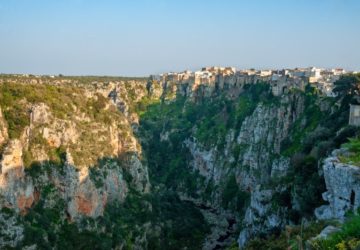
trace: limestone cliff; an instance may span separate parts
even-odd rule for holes
[[[325,182],[327,191],[323,193],[323,198],[328,204],[320,207],[315,210],[315,214],[318,219],[344,219],[345,214],[349,211],[356,212],[360,205],[360,168],[346,163],[341,163],[338,157],[342,154],[347,154],[345,149],[333,151],[332,155],[324,160],[323,167]]]
[[[323,180],[318,167],[322,157],[347,137],[338,132],[347,122],[347,108],[341,104],[333,105],[336,99],[321,98],[309,86],[305,91],[291,90],[275,98],[266,83],[234,84],[220,86],[208,84],[198,84],[176,83],[169,81],[164,84],[163,102],[152,107],[140,118],[140,124],[142,143],[154,171],[153,175],[156,180],[169,188],[177,190],[185,200],[189,200],[198,206],[208,220],[212,231],[203,248],[224,248],[228,241],[237,238],[239,245],[243,247],[254,237],[279,233],[287,224],[299,223],[302,216],[311,217],[316,204],[321,204],[319,197],[323,191]],[[239,234],[235,236],[233,226],[239,230]],[[232,223],[221,223],[227,217]]]
[[[142,153],[141,148],[131,129],[131,119],[123,115],[107,97],[108,93],[103,96],[98,91],[79,87],[75,92],[71,87],[62,86],[55,88],[51,85],[23,85],[19,83],[10,84],[3,83],[1,101],[5,114],[0,110],[0,144],[2,151],[0,166],[0,208],[11,209],[24,215],[38,205],[39,200],[44,200],[50,187],[54,189],[57,198],[46,199],[44,206],[50,209],[64,201],[64,207],[61,216],[71,221],[80,221],[83,216],[95,218],[103,215],[106,207],[109,203],[123,202],[131,189],[141,193],[148,193],[150,186],[147,167],[142,160]],[[9,102],[4,95],[17,89],[21,94]],[[20,233],[21,226],[15,223],[13,227],[9,225],[8,235]],[[39,91],[42,96],[34,97],[30,91]],[[17,240],[21,239],[21,235],[8,244],[15,246]],[[73,98],[68,103],[61,103],[63,98]],[[86,91],[92,93],[87,97],[82,96]],[[13,114],[14,108],[18,109],[19,114]],[[23,118],[14,117],[22,114]],[[59,91],[55,96],[53,91]]]
[[[60,119],[53,116],[48,106],[43,103],[31,105],[30,120],[30,125],[25,128],[21,139],[10,139],[5,148],[1,164],[2,190],[6,198],[18,193],[18,197],[8,198],[8,204],[12,204],[15,208],[22,211],[32,205],[34,189],[32,182],[25,174],[24,167],[32,168],[28,165],[24,166],[23,157],[25,152],[27,164],[37,163],[43,166],[57,160],[52,154],[54,150],[66,149],[63,153],[67,160],[64,165],[66,176],[59,176],[59,173],[49,174],[45,176],[60,188],[64,186],[63,193],[72,199],[69,205],[70,216],[76,217],[78,211],[83,214],[94,216],[101,215],[107,199],[107,190],[97,190],[89,175],[89,170],[96,165],[98,161],[105,157],[113,158],[122,157],[124,164],[129,166],[129,172],[133,177],[134,184],[139,192],[148,191],[148,182],[147,171],[140,161],[141,151],[136,139],[131,134],[126,119],[117,116],[118,121],[107,125],[85,116],[77,116],[72,119]],[[121,167],[115,165],[118,171],[108,170],[105,176],[114,176],[110,183],[103,182],[110,186],[115,182],[120,193],[118,196],[123,198],[126,194],[126,184],[122,179]],[[26,191],[15,190],[18,186],[23,186]],[[96,145],[91,143],[96,140]],[[104,165],[102,169],[108,166]]]
[[[244,219],[242,222],[244,230],[240,233],[239,244],[243,246],[247,239],[256,234],[265,233],[274,229],[282,227],[286,223],[284,219],[284,211],[271,209],[272,190],[261,190],[261,185],[269,182],[273,179],[286,175],[290,162],[289,158],[280,155],[281,152],[280,147],[283,140],[289,136],[289,132],[292,125],[301,115],[304,109],[304,100],[301,96],[295,95],[290,95],[281,99],[281,103],[276,105],[267,105],[260,102],[251,115],[245,118],[238,132],[234,129],[229,132],[226,136],[226,143],[224,149],[213,148],[207,151],[196,141],[185,141],[193,157],[192,166],[195,169],[209,181],[213,181],[216,186],[225,186],[229,176],[234,175],[239,188],[243,190],[247,190],[251,197],[249,206],[246,211]],[[222,197],[222,192],[218,193],[217,201],[218,207]]]
[[[33,205],[36,196],[33,185],[32,181],[29,177],[25,175],[24,171],[24,167],[22,157],[22,143],[18,140],[12,140],[5,149],[3,154],[3,158],[1,162],[0,188],[0,192],[2,201],[1,203],[2,207],[16,208],[16,210],[24,212]]]
[[[51,248],[66,242],[68,248],[75,247],[72,243],[79,235],[92,242],[94,248],[175,249],[220,249],[228,247],[234,242],[243,248],[254,237],[278,234],[286,225],[299,223],[304,218],[311,218],[314,208],[322,204],[318,197],[324,190],[322,172],[318,168],[323,157],[355,133],[353,128],[345,129],[343,135],[339,132],[347,121],[347,103],[337,103],[336,99],[322,98],[309,86],[306,90],[288,89],[281,95],[275,97],[268,83],[250,79],[223,78],[211,83],[167,81],[80,78],[29,79],[19,78],[0,82],[0,145],[1,149],[0,196],[0,221],[8,220],[0,246]],[[330,203],[315,210],[318,218],[343,217],[346,211],[359,205],[359,194],[356,168],[342,163],[334,156],[324,161],[323,169],[327,190],[323,197]],[[32,245],[31,235],[37,235],[43,244]],[[46,227],[52,228],[56,235],[42,231]]]
[[[8,135],[6,123],[3,117],[3,116],[1,108],[0,109],[0,146],[1,146],[5,143],[8,138]]]

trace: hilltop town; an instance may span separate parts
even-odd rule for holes
[[[234,67],[216,67],[205,67],[198,71],[193,72],[188,70],[178,73],[172,72],[159,75],[152,75],[150,79],[159,81],[165,84],[170,82],[189,86],[193,89],[200,85],[211,86],[218,89],[237,87],[241,87],[245,85],[260,82],[270,82],[273,95],[278,96],[282,94],[290,88],[296,88],[303,89],[308,82],[319,90],[323,94],[329,96],[333,96],[333,83],[339,79],[342,74],[349,73],[357,73],[355,72],[347,72],[343,69],[339,68],[333,69],[323,69],[314,67],[276,70],[262,70],[250,69],[238,70]]]
[[[212,90],[223,89],[240,89],[246,84],[252,84],[262,82],[270,84],[273,95],[278,96],[293,88],[302,89],[309,83],[325,96],[334,96],[333,90],[334,84],[343,74],[357,73],[358,72],[347,71],[341,68],[325,69],[315,67],[288,69],[270,69],[266,70],[248,69],[237,69],[234,67],[221,67],[213,66],[209,67],[204,67],[200,70],[194,72],[189,70],[181,72],[169,72],[157,75],[150,75],[149,80],[156,81],[164,85],[176,84],[179,92],[186,96],[186,91],[193,91],[201,85]],[[19,82],[37,84],[35,83],[43,84],[42,83],[58,85],[69,84],[73,84],[80,85],[89,83],[100,86],[104,83],[109,83],[109,84],[135,80],[146,80],[146,78],[116,77],[98,77],[94,76],[78,77],[58,75],[40,75],[18,74],[0,74],[0,83],[7,82]]]

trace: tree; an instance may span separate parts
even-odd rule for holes
[[[335,86],[334,91],[336,93],[340,95],[351,95],[349,96],[359,95],[360,93],[360,73],[356,73],[358,74],[350,74],[341,76],[339,80],[334,83]]]

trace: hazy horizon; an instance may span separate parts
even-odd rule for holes
[[[325,68],[341,67],[350,70],[360,70],[360,34],[358,30],[360,25],[360,2],[353,0],[286,1],[282,0],[268,1],[263,0],[247,1],[164,1],[140,0],[126,3],[108,0],[99,2],[79,0],[49,1],[42,0],[28,1],[23,0],[11,1],[0,0],[0,73],[41,74],[129,76],[143,76],[171,71],[193,70],[206,66],[233,66],[239,68],[289,68],[315,66]]]

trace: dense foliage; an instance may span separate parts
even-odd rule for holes
[[[316,241],[312,243],[314,249],[319,250],[335,249],[338,250],[356,250],[360,248],[360,215],[351,215],[347,220],[342,226],[340,231],[335,233],[331,235],[326,239]]]
[[[360,73],[356,74],[345,75],[341,76],[339,80],[335,82],[335,85],[334,92],[337,93],[342,96],[349,95],[351,96],[358,95],[360,94]]]
[[[59,249],[88,249],[89,245],[93,249],[110,249],[122,246],[126,249],[133,249],[134,245],[140,245],[148,249],[184,249],[199,249],[205,234],[209,231],[202,215],[192,204],[181,201],[175,193],[169,192],[155,193],[145,196],[134,193],[130,194],[122,204],[111,204],[106,208],[104,216],[96,219],[88,218],[83,218],[79,224],[69,222],[65,213],[65,203],[57,194],[53,186],[49,185],[43,188],[41,198],[34,208],[19,221],[25,225],[25,237],[19,249],[37,243],[37,249],[47,249],[55,247]],[[50,199],[55,205],[50,207],[48,203]],[[141,240],[146,235],[147,241]]]
[[[340,158],[343,162],[358,166],[360,167],[360,138],[358,137],[354,138],[350,138],[348,143],[344,144],[343,146],[349,150],[348,155],[340,157]]]
[[[267,238],[256,238],[252,240],[246,245],[245,250],[255,250],[259,249],[274,250],[279,250],[290,249],[299,250],[304,249],[304,246],[307,240],[320,233],[326,223],[322,222],[317,223],[313,222],[305,226],[303,224],[291,226],[287,226],[285,230],[279,235],[272,235]]]

